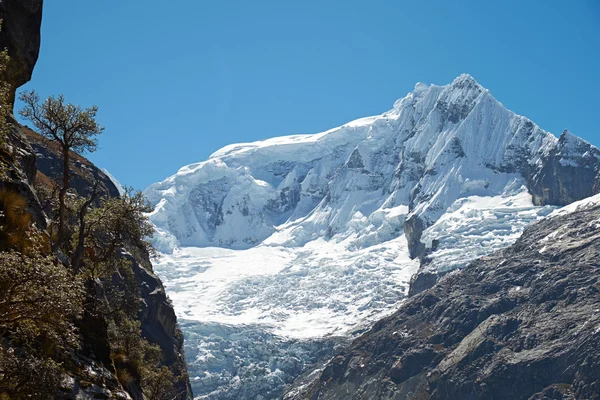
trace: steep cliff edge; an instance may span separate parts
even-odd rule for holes
[[[548,399],[595,399],[600,397],[600,268],[596,260],[600,250],[600,197],[596,196],[570,206],[529,227],[513,246],[478,260],[462,270],[450,273],[435,286],[411,298],[393,315],[375,324],[371,330],[360,337],[342,354],[333,359],[320,373],[319,379],[301,384],[287,395],[287,399]]]
[[[26,210],[35,226],[43,231],[48,226],[49,208],[40,201],[39,189],[49,189],[62,172],[61,154],[51,142],[11,118],[8,132],[0,147],[0,191],[8,191],[25,200]],[[168,366],[175,375],[183,378],[176,383],[176,399],[189,400],[192,396],[183,355],[183,336],[179,330],[173,308],[166,296],[162,284],[154,273],[147,253],[134,247],[127,252],[123,249],[123,257],[129,261],[139,288],[142,306],[139,313],[142,335],[151,343],[159,345],[161,351],[160,360],[162,365]],[[106,324],[101,318],[89,319],[80,320],[81,352],[73,355],[61,384],[61,398],[97,398],[140,399],[144,398],[134,384],[124,388],[115,375],[115,368],[109,356],[111,346],[107,341]],[[39,52],[42,0],[5,0],[0,2],[0,18],[3,22],[0,34],[0,48],[7,48],[10,60],[6,73],[0,78],[11,86],[10,103],[14,101],[16,89],[30,79]],[[90,195],[93,182],[97,180],[100,197],[119,197],[118,190],[108,177],[84,157],[73,155],[71,162],[72,189],[80,196],[85,197]],[[100,294],[103,289],[96,284],[91,290]],[[0,209],[0,215],[6,210]]]
[[[176,375],[187,376],[187,371],[183,354],[183,336],[179,328],[173,307],[167,298],[161,280],[154,274],[148,253],[140,249],[135,249],[132,253],[123,251],[123,256],[130,262],[140,290],[142,305],[139,315],[143,336],[152,343],[159,345],[162,351],[162,362],[171,368]],[[29,142],[37,160],[37,168],[35,174],[35,187],[51,189],[47,186],[60,179],[62,175],[62,165],[60,151],[52,142],[26,127],[19,127],[25,139]],[[84,198],[90,195],[95,181],[98,181],[99,198],[119,196],[119,192],[109,177],[83,156],[72,153],[71,160],[71,188]],[[183,394],[178,398],[185,399],[191,398],[191,390],[188,379],[180,383],[177,391]]]

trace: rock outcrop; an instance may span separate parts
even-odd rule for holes
[[[10,103],[14,103],[16,89],[30,80],[39,54],[41,38],[40,31],[42,19],[43,0],[1,0],[0,5],[0,18],[2,22],[2,29],[0,33],[0,49],[7,48],[10,61],[6,72],[2,79],[10,84],[12,89]]]
[[[47,218],[43,211],[40,201],[34,187],[34,181],[37,174],[36,159],[36,155],[31,145],[30,145],[17,122],[13,118],[6,136],[4,146],[0,148],[0,159],[6,170],[0,172],[4,174],[0,180],[0,189],[5,189],[18,194],[22,198],[26,200],[28,213],[31,215],[34,222],[40,228],[45,229],[47,225]]]
[[[97,168],[88,160],[84,157],[74,152],[70,152],[70,188],[75,191],[78,195],[85,197],[91,196],[94,187],[94,183],[97,182],[97,186],[98,198],[107,197],[115,197],[119,196],[119,192],[115,185],[111,180],[104,172]],[[37,133],[27,127],[23,127],[22,131],[30,144],[35,154],[37,169],[35,179],[37,183],[43,185],[55,181],[59,181],[62,179],[63,169],[61,150],[57,144]]]
[[[517,157],[511,162],[497,169],[500,171],[520,174],[525,178],[528,190],[532,197],[533,204],[540,206],[564,206],[574,202],[594,195],[600,192],[600,150],[584,140],[565,130],[551,148],[545,152],[536,163],[530,163],[525,156]],[[422,266],[412,280],[409,292],[409,297],[431,287],[447,272],[433,271],[428,266],[428,255],[435,249],[427,249],[421,241],[422,229],[416,229],[421,225],[412,217],[405,222],[405,229],[412,255],[420,257]]]
[[[561,135],[556,146],[544,157],[540,168],[528,177],[530,191],[533,197],[534,204],[541,205],[566,205],[578,200],[594,195],[600,191],[600,151],[594,146],[565,130]]]
[[[477,260],[464,269],[449,274],[432,288],[412,297],[393,315],[377,323],[323,369],[318,379],[295,389],[287,395],[287,399],[526,399],[600,399],[600,266],[597,261],[600,250],[600,207],[597,199],[588,204],[574,205],[570,211],[551,216],[529,227],[515,244],[508,248]]]
[[[192,391],[187,374],[187,368],[184,356],[184,339],[181,331],[172,305],[168,299],[161,281],[154,273],[148,254],[140,251],[135,254],[123,254],[131,263],[136,279],[139,283],[142,305],[139,317],[142,324],[142,335],[150,342],[158,345],[161,349],[161,360],[163,364],[169,366],[175,375],[186,378],[177,383],[176,387],[178,395],[177,399],[186,400],[192,398]]]

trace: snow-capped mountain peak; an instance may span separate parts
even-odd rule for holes
[[[463,74],[446,86],[417,84],[415,90],[397,102],[391,110],[379,116],[363,118],[319,134],[286,136],[257,142],[226,146],[212,155],[208,161],[184,167],[174,176],[149,188],[146,193],[151,202],[159,206],[151,218],[168,238],[170,245],[213,245],[240,248],[254,246],[278,231],[283,223],[295,225],[288,236],[297,246],[320,236],[339,234],[358,212],[367,217],[374,211],[404,205],[409,207],[410,214],[420,217],[426,226],[430,225],[457,199],[471,194],[496,195],[517,190],[522,186],[514,183],[519,169],[528,164],[535,164],[556,144],[556,138],[540,129],[530,121],[507,110],[469,75]],[[370,193],[364,204],[353,204],[357,192]]]
[[[419,84],[384,114],[355,120],[322,133],[285,136],[255,142],[229,145],[211,155],[208,160],[183,167],[176,174],[149,187],[145,193],[156,209],[149,216],[156,227],[155,244],[166,255],[155,265],[182,318],[202,324],[210,323],[257,327],[269,335],[306,340],[333,335],[346,335],[394,310],[407,293],[410,276],[419,270],[443,272],[466,265],[469,261],[512,243],[529,223],[549,214],[555,208],[600,192],[600,151],[567,131],[558,139],[526,118],[508,110],[470,76],[465,73],[446,86]],[[214,367],[205,353],[208,339],[200,334],[198,368]],[[203,380],[197,390],[210,392],[215,382]],[[248,357],[246,343],[237,349],[243,358]]]

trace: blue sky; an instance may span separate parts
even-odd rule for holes
[[[99,167],[106,168],[123,183],[141,189],[176,172],[181,166],[206,159],[212,152],[229,143],[252,141],[286,134],[319,132],[363,116],[379,114],[391,108],[394,101],[413,89],[415,82],[447,84],[462,72],[470,73],[498,99],[515,112],[529,117],[544,129],[559,134],[565,128],[600,146],[600,2],[594,0],[544,1],[392,1],[282,1],[180,0],[168,2],[155,0],[110,2],[104,1],[61,0],[45,2],[41,54],[32,80],[25,88],[35,88],[42,96],[63,93],[69,102],[100,106],[99,121],[106,127],[97,152],[89,156]]]

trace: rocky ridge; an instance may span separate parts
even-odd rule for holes
[[[600,246],[600,198],[597,196],[553,215],[529,227],[514,245],[475,261],[462,270],[447,274],[438,284],[407,300],[395,314],[380,321],[321,370],[317,379],[298,383],[297,387],[287,395],[286,399],[530,399],[600,399],[600,267],[597,262]]]
[[[0,3],[0,16],[2,20],[2,29],[0,33],[0,41],[2,49],[7,48],[10,62],[2,79],[10,84],[12,89],[11,95],[9,100],[12,105],[14,102],[16,89],[29,81],[38,58],[41,40],[40,29],[42,20],[43,0],[23,0],[19,1],[5,0]]]

